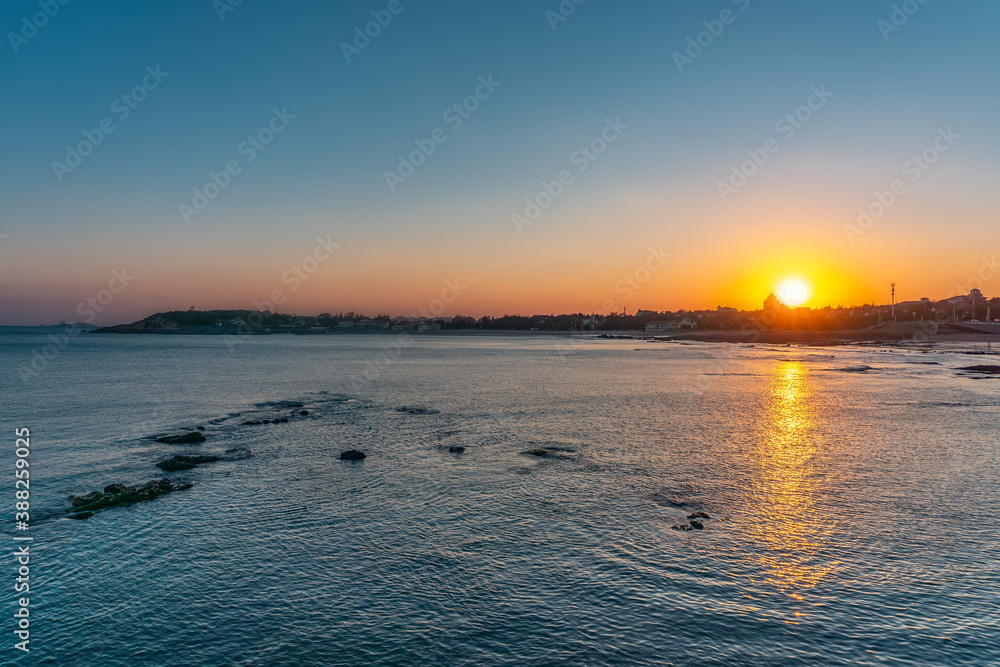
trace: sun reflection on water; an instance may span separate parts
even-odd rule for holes
[[[758,467],[752,501],[753,520],[750,527],[751,534],[759,542],[764,582],[800,601],[805,590],[814,587],[831,568],[831,564],[822,561],[818,554],[827,537],[830,529],[816,503],[816,478],[813,464],[817,449],[814,409],[808,369],[799,361],[782,361],[776,367],[768,385],[769,403],[755,454]]]

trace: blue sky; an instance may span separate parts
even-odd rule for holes
[[[762,248],[778,248],[789,257],[788,270],[803,271],[796,258],[856,277],[849,291],[829,298],[867,300],[887,276],[861,271],[885,260],[915,292],[946,291],[978,267],[978,254],[998,248],[995,183],[1000,152],[997,31],[1000,6],[993,2],[928,0],[885,40],[877,22],[890,20],[897,2],[584,2],[553,30],[546,12],[559,10],[560,2],[399,0],[402,9],[348,64],[340,46],[389,2],[283,2],[246,0],[220,19],[212,1],[66,3],[15,53],[8,36],[0,52],[5,92],[0,239],[0,325],[72,318],[75,304],[101,287],[112,269],[129,265],[140,276],[103,315],[107,321],[130,320],[179,302],[205,307],[246,305],[312,249],[316,236],[332,234],[344,250],[289,300],[289,310],[407,311],[427,302],[443,279],[464,275],[471,284],[458,313],[594,310],[619,277],[641,263],[650,245],[668,245],[676,261],[647,284],[630,309],[754,304],[734,284],[755,284],[762,270],[745,253],[778,263]],[[901,164],[949,125],[962,138],[864,237],[848,243],[842,227],[899,173]],[[568,164],[573,150],[597,136],[609,117],[629,127],[535,223],[518,235],[509,218]],[[834,94],[729,202],[720,201],[717,185],[753,149],[775,134],[774,122],[806,101],[811,87],[824,85]],[[481,76],[501,84],[394,193],[386,187],[385,172],[444,123],[442,113],[474,92]],[[205,211],[185,224],[178,207],[233,158],[243,169]],[[60,183],[51,166],[106,117],[116,128]],[[169,74],[123,121],[115,117],[111,104],[157,66]],[[250,164],[236,147],[266,126],[276,107],[296,116]],[[726,10],[733,21],[680,73],[672,57]],[[21,32],[23,18],[41,11],[37,2],[15,1],[0,8],[3,32]],[[926,265],[919,270],[901,261],[900,254]]]

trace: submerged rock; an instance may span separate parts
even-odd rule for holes
[[[689,519],[695,519],[699,518],[710,519],[710,515],[702,511],[698,511],[691,514],[686,517]]]
[[[88,512],[80,512],[73,514],[69,516],[70,519],[83,520],[87,519],[93,516],[94,512]]]
[[[700,522],[696,520],[691,520],[690,523],[691,527],[698,530],[702,530],[705,526]]]
[[[973,365],[975,366],[962,367],[958,369],[962,371],[987,374],[996,375],[1000,375],[1000,366],[990,365]]]
[[[449,448],[449,452],[454,453],[462,453],[466,450],[464,446],[452,446],[450,447]]]
[[[191,444],[204,442],[206,439],[204,435],[197,431],[193,431],[188,433],[174,436],[163,436],[156,438],[156,442],[168,444]]]
[[[398,412],[414,415],[424,415],[439,414],[441,411],[423,407],[412,407],[404,406],[395,409]]]
[[[177,455],[167,460],[156,463],[156,466],[166,471],[176,471],[190,469],[204,463],[219,461],[221,459],[216,456],[205,455],[191,456]]]
[[[349,461],[360,460],[366,458],[365,454],[359,451],[355,450],[350,450],[341,453],[340,460],[351,460]]]
[[[572,453],[576,450],[570,448],[555,446],[550,446],[545,448],[538,448],[522,452],[520,455],[542,457],[549,457],[556,453]]]
[[[303,416],[305,416],[309,414],[309,411],[307,410],[301,410],[299,414]]]
[[[251,457],[253,454],[252,450],[245,448],[234,448],[224,451],[224,457],[227,460],[238,460]]]
[[[670,527],[675,530],[684,531],[688,531],[692,530],[692,526],[687,523],[682,523]]]
[[[186,482],[173,483],[167,479],[160,479],[151,481],[137,487],[118,484],[109,485],[106,489],[112,489],[112,492],[101,492],[97,491],[81,496],[69,496],[73,508],[66,511],[81,514],[91,513],[96,510],[112,507],[129,505],[150,500],[170,492],[188,489],[193,485]]]

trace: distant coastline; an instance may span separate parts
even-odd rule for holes
[[[212,335],[234,336],[281,335],[339,335],[352,334],[373,335],[412,334],[445,336],[458,335],[491,335],[584,336],[596,338],[659,341],[692,341],[742,343],[834,345],[863,344],[899,344],[914,345],[947,342],[987,343],[1000,342],[1000,324],[973,322],[889,322],[851,329],[807,327],[811,320],[780,318],[773,326],[761,326],[758,320],[747,320],[741,328],[727,327],[725,320],[715,328],[700,327],[659,329],[657,315],[610,318],[576,315],[493,318],[393,318],[384,315],[374,319],[354,314],[305,316],[253,311],[188,311],[158,313],[132,323],[92,329],[90,333],[111,334]]]

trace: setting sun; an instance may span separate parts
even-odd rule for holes
[[[811,287],[804,281],[797,278],[791,278],[783,281],[779,284],[776,290],[776,295],[782,303],[788,306],[800,306],[807,302],[811,296]]]

